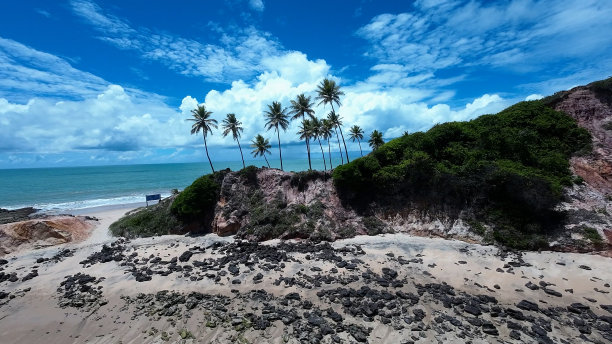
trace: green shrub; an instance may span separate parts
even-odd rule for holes
[[[170,211],[171,199],[167,199],[160,202],[160,203],[133,211],[110,225],[109,229],[112,235],[131,238],[140,237],[147,237],[161,235],[166,235],[181,228],[182,224]]]
[[[475,208],[479,220],[499,227],[494,237],[499,241],[515,247],[540,246],[543,235],[556,226],[561,217],[553,208],[561,200],[563,187],[571,185],[574,180],[568,165],[571,155],[591,152],[591,136],[585,129],[579,127],[574,119],[545,105],[546,101],[530,101],[516,104],[495,115],[485,115],[468,122],[453,122],[435,125],[429,131],[405,135],[390,141],[367,156],[337,167],[333,173],[334,184],[343,200],[367,215],[372,201],[383,207],[393,207],[411,202],[425,208],[443,206],[461,209],[467,205]],[[526,236],[535,241],[534,246],[522,239]]]
[[[368,235],[376,235],[384,233],[386,228],[383,222],[377,218],[373,216],[370,216],[363,218],[362,222]]]
[[[238,175],[245,179],[249,184],[253,185],[257,185],[257,171],[259,170],[256,166],[250,165],[238,171]]]
[[[306,171],[303,171],[292,173],[290,183],[292,187],[297,187],[299,191],[303,191],[306,187],[309,182],[314,180],[326,178],[325,172],[314,170],[310,170]]]
[[[213,180],[210,175],[205,175],[195,180],[191,185],[187,187],[177,196],[172,204],[171,209],[172,213],[182,220],[188,221],[197,219],[212,212],[218,199],[220,187],[218,183]]]
[[[594,244],[599,244],[603,243],[603,239],[597,230],[593,228],[587,227],[586,226],[583,230],[583,236]]]

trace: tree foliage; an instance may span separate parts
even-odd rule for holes
[[[573,154],[590,152],[591,146],[590,134],[578,126],[570,116],[553,110],[539,101],[517,103],[496,115],[485,115],[468,122],[454,122],[439,124],[427,131],[402,136],[383,145],[365,157],[336,168],[333,175],[335,185],[345,196],[349,202],[365,204],[374,201],[379,203],[392,202],[398,198],[423,204],[455,204],[458,208],[470,204],[478,210],[476,216],[496,225],[496,239],[514,247],[529,247],[531,243],[527,241],[530,235],[540,235],[553,227],[559,215],[552,209],[561,199],[563,186],[572,185],[572,175],[569,169],[569,159]]]

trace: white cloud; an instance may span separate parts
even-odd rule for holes
[[[407,70],[417,72],[431,72],[452,67],[462,67],[474,65],[483,65],[508,68],[523,71],[537,70],[551,61],[570,61],[578,59],[608,56],[612,40],[612,35],[604,34],[612,31],[612,6],[608,0],[535,1],[529,0],[517,0],[491,3],[478,1],[467,2],[436,0],[416,1],[415,10],[410,13],[382,14],[375,17],[365,26],[356,32],[372,44],[365,54],[383,64],[402,64]]]
[[[263,0],[249,0],[249,4],[252,9],[256,11],[262,12],[264,9],[265,8]]]
[[[82,100],[54,102],[48,99],[33,98],[25,105],[12,103],[0,97],[0,121],[7,121],[10,125],[0,126],[0,135],[5,143],[0,150],[7,151],[54,153],[77,150],[137,151],[145,147],[173,147],[186,145],[190,143],[189,133],[186,129],[183,114],[154,99],[141,98],[128,95],[121,86],[111,85],[99,95]]]
[[[272,39],[269,34],[259,31],[252,27],[237,29],[230,33],[226,33],[221,29],[216,29],[220,35],[217,42],[202,42],[152,30],[148,28],[134,28],[126,21],[105,12],[96,3],[86,0],[73,0],[71,3],[74,13],[84,19],[101,34],[98,38],[123,50],[132,50],[138,53],[145,59],[159,62],[176,72],[190,76],[200,76],[211,82],[230,82],[237,79],[250,77],[266,69],[261,61],[269,57],[278,56],[282,54],[279,43]],[[250,3],[263,11],[263,2],[259,0]]]
[[[26,101],[28,97],[33,94],[44,96],[49,96],[76,97],[91,96],[103,90],[108,84],[105,80],[89,73],[74,68],[65,60],[53,55],[33,49],[18,42],[0,37],[0,88],[5,96],[15,99]]]
[[[543,98],[544,96],[540,94],[531,94],[524,99],[527,101],[538,100]]]

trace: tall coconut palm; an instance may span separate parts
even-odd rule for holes
[[[333,166],[332,162],[331,153],[330,139],[333,135],[333,126],[330,121],[326,119],[322,119],[321,122],[322,123],[321,128],[321,137],[322,137],[327,141],[328,145],[328,154],[330,166],[330,170],[333,170]]]
[[[320,138],[323,136],[323,125],[322,121],[315,117],[314,116],[311,120],[313,132],[313,138],[317,140],[320,146],[321,151],[324,164],[324,171],[326,171],[327,170],[324,152],[322,146]]]
[[[309,147],[310,139],[314,137],[314,133],[313,126],[311,120],[307,119],[306,119],[302,121],[302,122],[297,133],[299,135],[299,139],[301,140],[305,140],[307,148],[307,152],[309,165],[309,170],[312,170],[311,162],[310,145]]]
[[[370,146],[373,150],[377,150],[378,148],[384,144],[383,136],[382,133],[377,130],[375,130],[371,133],[369,141],[368,142]]]
[[[360,148],[360,153],[363,158],[363,154],[362,149],[360,144],[360,140],[364,138],[363,137],[364,132],[359,126],[355,125],[350,128],[349,133],[349,137],[352,141],[353,143],[356,139],[357,140]]]
[[[262,135],[258,134],[253,140],[251,146],[251,147],[255,149],[250,153],[255,157],[259,156],[263,156],[269,168],[270,168],[270,165],[267,159],[266,154],[271,154],[270,150],[271,146],[269,142],[269,139],[263,137]]]
[[[314,110],[312,108],[314,104],[311,101],[311,97],[307,97],[303,94],[301,94],[296,97],[296,100],[291,100],[290,110],[289,114],[293,115],[291,119],[305,119],[306,114],[312,118],[314,114]]]
[[[335,81],[326,78],[317,87],[317,91],[318,95],[316,99],[320,100],[319,105],[321,104],[325,105],[329,103],[332,108],[332,112],[336,113],[335,112],[334,105],[335,102],[339,107],[341,105],[340,98],[344,93],[340,90],[340,86],[335,83]],[[346,155],[347,163],[350,162],[348,155],[348,152],[341,128],[341,121],[340,124],[335,124],[340,131],[342,137]]]
[[[209,161],[212,172],[214,173],[215,171],[208,152],[206,138],[208,134],[212,135],[212,128],[217,128],[217,120],[210,118],[212,112],[206,110],[205,105],[198,105],[197,108],[191,111],[193,117],[186,120],[194,122],[191,129],[191,134],[197,134],[201,129],[203,136],[206,154]]]
[[[234,140],[236,140],[238,144],[243,164],[243,168],[246,168],[243,155],[239,139],[243,130],[242,122],[238,121],[234,113],[228,113],[222,123],[223,133],[223,137],[225,137],[231,132]]]
[[[341,124],[341,121],[337,114],[333,111],[328,114],[327,119],[332,126],[336,135],[339,148],[339,152],[341,156],[341,162],[343,165],[344,161],[342,151],[340,143],[339,138],[337,127],[337,123],[340,122]]]
[[[265,111],[266,121],[265,125],[267,130],[270,130],[271,128],[275,128],[277,135],[278,140],[279,154],[281,165],[281,170],[283,170],[282,153],[280,141],[280,136],[279,127],[285,131],[289,127],[289,122],[287,112],[286,114],[287,109],[282,107],[281,103],[274,101],[271,105],[267,105],[268,107],[268,111]]]
[[[296,97],[296,100],[291,100],[291,102],[289,114],[293,115],[292,120],[298,119],[304,121],[307,114],[311,118],[313,118],[314,112],[313,108],[313,104],[310,97],[307,97],[303,94],[301,94]],[[306,140],[307,147],[307,151],[309,150],[308,143]]]

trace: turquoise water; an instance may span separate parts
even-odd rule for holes
[[[191,184],[198,177],[211,171],[207,162],[201,163],[132,165],[28,169],[10,169],[0,170],[0,208],[12,209],[30,206],[47,211],[80,209],[108,205],[144,202],[146,194],[160,193],[164,197],[170,195],[171,190],[175,188],[180,190]],[[304,159],[295,159],[283,161],[285,171],[300,171],[308,169],[308,161]],[[215,169],[229,168],[235,171],[243,167],[241,161],[225,162],[213,162]],[[263,166],[266,162],[262,160],[246,161],[247,165]],[[314,159],[313,169],[323,169],[322,159]],[[271,167],[280,167],[279,160],[270,160]],[[334,167],[339,163],[334,160]]]

